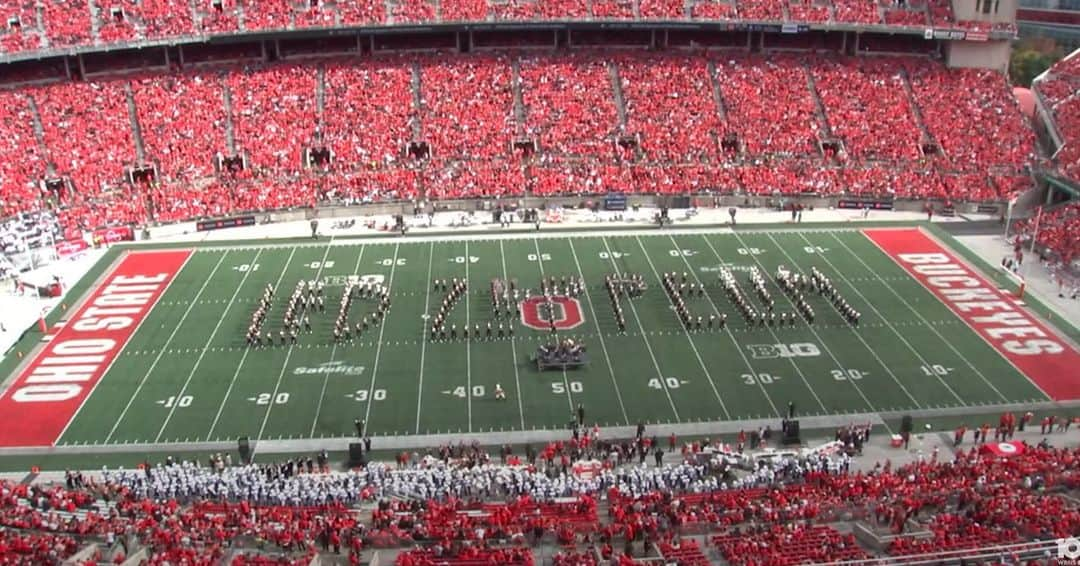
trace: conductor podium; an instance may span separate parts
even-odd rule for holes
[[[576,342],[572,339],[564,339],[555,343],[542,345],[537,349],[534,359],[540,371],[549,370],[562,370],[575,369],[583,366],[587,363],[588,359],[584,345]]]

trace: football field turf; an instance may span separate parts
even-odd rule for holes
[[[213,441],[340,438],[355,435],[354,419],[363,419],[371,436],[552,429],[564,427],[580,403],[588,421],[602,426],[730,421],[781,416],[794,401],[800,415],[891,412],[1044,401],[1059,396],[997,349],[863,232],[849,229],[779,230],[559,234],[329,241],[193,247],[95,385],[78,402],[51,443],[60,446],[189,443]],[[430,341],[428,315],[436,313],[444,293],[432,289],[432,279],[468,279],[469,292],[449,314],[447,325],[499,324],[492,313],[490,283],[495,278],[513,279],[536,295],[540,277],[583,277],[586,289],[578,298],[582,324],[561,334],[586,344],[589,360],[585,368],[539,372],[530,358],[550,334],[515,323],[514,338]],[[746,296],[757,303],[748,279],[750,267],[760,268],[779,313],[795,310],[773,277],[779,265],[806,274],[817,267],[862,316],[855,328],[822,296],[807,293],[817,320],[781,327],[745,323],[717,281],[721,268],[731,269]],[[326,313],[311,313],[312,333],[301,332],[297,345],[248,348],[243,337],[263,289],[269,284],[277,290],[264,328],[277,334],[289,294],[300,279],[326,282]],[[380,280],[391,289],[392,309],[358,340],[335,344],[331,334],[341,291],[349,276]],[[687,332],[681,325],[661,284],[661,274],[674,271],[706,284],[707,294],[687,300],[692,313],[726,313],[727,328]],[[606,274],[642,274],[649,288],[640,298],[622,301],[628,328],[620,333],[603,283]],[[350,322],[372,311],[375,303],[359,299],[351,309]],[[494,399],[496,383],[508,393],[505,400]]]

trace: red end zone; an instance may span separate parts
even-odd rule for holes
[[[127,254],[106,279],[68,320],[66,324],[24,369],[0,399],[0,447],[48,446],[54,444],[95,386],[190,255],[190,249],[181,251],[135,252]]]
[[[932,292],[957,315],[1054,400],[1080,399],[1080,354],[1017,304],[1014,298],[970,269],[918,229],[865,230],[864,234],[910,274]]]

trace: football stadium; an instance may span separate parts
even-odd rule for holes
[[[366,564],[378,566],[930,564],[1069,565],[1080,559],[1080,55],[1045,47],[1045,66],[1018,78],[1031,48],[1019,19],[1072,29],[1070,6],[993,0],[24,0],[0,2],[0,205],[0,564]]]

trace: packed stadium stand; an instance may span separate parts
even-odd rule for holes
[[[915,0],[904,2],[879,2],[872,0],[568,0],[549,1],[513,0],[506,2],[491,0],[396,0],[389,2],[370,0],[314,0],[309,2],[236,0],[191,3],[183,0],[129,0],[110,2],[89,2],[85,0],[4,0],[1,13],[6,24],[0,39],[0,50],[7,54],[86,46],[104,46],[217,35],[349,26],[424,24],[496,21],[557,21],[590,19],[760,21],[893,26],[922,28],[930,24],[938,27],[977,30],[1015,25],[993,26],[981,22],[956,20],[950,0]]]
[[[704,191],[766,195],[861,195],[979,201],[1006,199],[1028,187],[1025,168],[1034,156],[1034,140],[1002,75],[990,70],[950,69],[926,57],[849,57],[834,55],[718,53],[608,53],[593,51],[555,54],[408,55],[233,67],[45,84],[5,94],[4,117],[5,207],[11,211],[36,210],[47,200],[57,207],[65,228],[88,230],[110,225],[176,221],[241,212],[313,206],[325,202],[370,202],[510,195],[572,195],[610,192],[684,194]],[[308,151],[327,149],[328,160],[312,163]],[[45,198],[38,197],[41,180],[55,180]],[[157,172],[152,178],[130,174],[148,166]]]
[[[995,455],[985,446],[962,449],[951,462],[928,459],[894,468],[887,462],[868,473],[851,473],[842,455],[782,457],[759,465],[700,464],[705,445],[684,448],[685,463],[661,468],[625,466],[606,469],[591,480],[565,470],[565,464],[529,466],[433,459],[392,469],[381,464],[349,472],[334,472],[297,462],[241,467],[172,462],[129,471],[107,471],[91,477],[69,472],[66,487],[0,483],[0,558],[6,563],[58,562],[75,554],[93,560],[119,562],[140,552],[147,563],[308,563],[317,554],[347,556],[356,564],[366,549],[399,549],[396,564],[533,564],[535,547],[547,540],[560,548],[552,564],[634,563],[633,558],[693,565],[709,564],[712,555],[732,564],[796,564],[868,559],[875,556],[975,556],[982,549],[998,549],[1016,563],[1025,556],[1037,564],[1044,555],[1030,541],[1051,541],[1080,531],[1080,509],[1068,493],[1080,487],[1078,450],[1029,445],[1008,456]],[[573,462],[592,453],[569,441],[548,446]],[[866,533],[879,532],[880,548],[851,533],[852,520]],[[420,495],[422,486],[438,487],[426,496]]]
[[[1049,114],[1049,118],[1061,139],[1062,144],[1053,157],[1061,174],[1075,182],[1080,184],[1080,94],[1080,51],[1076,51],[1053,66],[1034,83],[1034,89],[1041,99],[1043,106]]]

